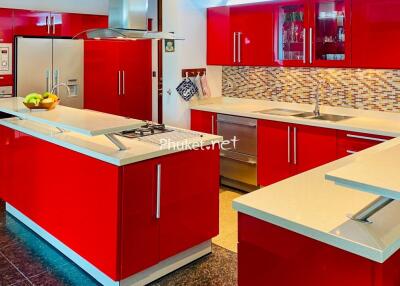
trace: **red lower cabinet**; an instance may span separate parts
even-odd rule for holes
[[[7,194],[10,190],[10,186],[11,184],[10,180],[11,176],[9,165],[13,160],[12,147],[16,131],[0,126],[0,184],[0,199],[4,200],[7,196]]]
[[[195,110],[191,110],[191,130],[210,134],[217,134],[217,114],[210,112],[201,111]]]
[[[345,131],[338,131],[337,157],[340,158],[345,157],[377,145],[392,139],[394,138],[392,137],[381,136],[362,133],[349,132]]]
[[[398,264],[400,260],[400,252],[383,264],[376,263],[372,261],[291,231],[240,213],[239,218],[238,270],[239,286],[251,286],[255,285],[266,286],[272,285],[277,286],[332,286],[343,285],[350,286],[354,285],[371,286],[397,286],[399,274]]]
[[[259,185],[266,186],[277,182],[292,176],[309,170],[335,160],[337,152],[337,147],[336,130],[285,123],[263,120],[259,120],[258,125],[258,171]]]
[[[218,234],[219,175],[219,151],[217,147],[216,150],[190,151],[174,154],[158,159],[151,160],[136,164],[125,166],[123,171],[122,212],[122,263],[121,273],[122,279],[126,278],[159,262],[210,239]]]

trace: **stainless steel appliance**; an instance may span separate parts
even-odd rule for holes
[[[30,93],[34,92],[43,93],[51,90],[55,87],[55,93],[59,96],[61,100],[60,104],[66,106],[77,108],[83,108],[84,90],[84,43],[82,40],[18,37],[16,41],[16,92],[17,96],[23,97]]]
[[[12,73],[12,44],[8,43],[0,43],[0,75],[11,75]]]
[[[117,38],[140,39],[172,39],[179,40],[174,33],[164,32],[158,32],[148,31],[148,23],[149,17],[148,13],[149,7],[149,0],[109,0],[109,29],[94,29],[83,31],[74,37],[77,38],[85,34],[89,38],[102,38],[113,39]]]
[[[174,131],[172,129],[168,129],[164,124],[161,124],[149,122],[145,122],[145,124],[141,127],[136,129],[124,131],[117,134],[123,137],[134,139],[152,135],[161,134]]]
[[[219,114],[217,118],[218,126],[218,135],[224,136],[224,140],[232,140],[230,144],[221,149],[221,183],[225,185],[246,191],[251,191],[258,188],[257,181],[257,120],[255,119]]]

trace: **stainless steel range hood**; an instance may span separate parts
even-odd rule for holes
[[[174,35],[176,34],[165,32],[156,32],[148,31],[148,18],[149,0],[109,0],[109,29],[94,29],[82,32],[73,38],[77,38],[83,35],[90,39],[165,39],[169,39],[182,40]]]

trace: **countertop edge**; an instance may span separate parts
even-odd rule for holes
[[[343,178],[338,177],[334,175],[331,175],[329,171],[325,176],[326,180],[333,181],[336,185],[360,191],[365,192],[384,197],[389,198],[396,200],[400,200],[400,194],[397,192],[388,189],[382,188],[367,184]]]
[[[400,249],[400,240],[398,240],[385,251],[380,251],[358,243],[352,242],[329,233],[319,231],[291,221],[266,213],[233,200],[233,208],[237,211],[255,218],[275,225],[296,233],[332,246],[373,261],[382,264]]]
[[[211,108],[208,106],[200,105],[190,106],[190,110],[194,110],[210,112],[221,114],[231,115],[256,119],[296,124],[337,130],[353,132],[364,133],[381,136],[394,137],[400,136],[400,132],[392,132],[373,129],[365,127],[359,127],[347,126],[343,124],[335,122],[298,118],[290,116],[278,116],[263,114],[244,112],[229,111],[229,110],[222,111],[217,108]],[[358,118],[364,118],[363,116]]]

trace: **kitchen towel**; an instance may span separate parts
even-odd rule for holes
[[[203,98],[204,94],[203,95],[203,90],[201,78],[200,74],[199,73],[195,79],[195,82],[196,86],[198,89],[198,96],[200,99]]]
[[[177,88],[176,90],[185,101],[190,101],[191,98],[198,93],[198,89],[195,83],[191,82],[193,81],[188,77],[187,76]]]
[[[211,97],[211,91],[209,87],[207,77],[205,73],[201,78],[201,84],[204,98],[205,97]]]

